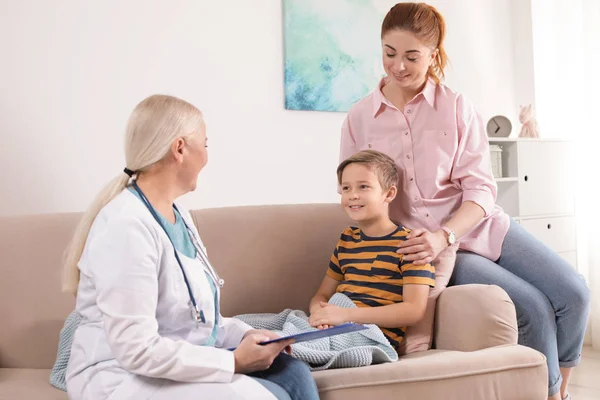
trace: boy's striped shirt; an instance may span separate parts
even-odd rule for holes
[[[359,307],[375,307],[402,302],[403,284],[420,284],[435,287],[435,274],[434,267],[430,264],[417,266],[403,260],[403,255],[396,252],[401,241],[405,240],[410,231],[400,225],[397,230],[386,236],[375,238],[364,235],[358,227],[349,227],[344,230],[331,258],[327,275],[340,282],[337,288],[337,292],[345,294]],[[406,332],[406,327],[379,327],[397,350]]]

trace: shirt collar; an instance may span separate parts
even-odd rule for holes
[[[382,78],[373,94],[373,117],[376,117],[382,106],[384,104],[388,106],[393,107],[389,101],[385,97],[382,92],[382,88],[387,81],[387,77]],[[433,108],[435,107],[435,98],[437,85],[433,79],[429,77],[423,89],[416,97],[423,96],[430,106]]]
[[[427,81],[426,84],[421,93],[426,100],[432,108],[435,108],[435,102],[437,85],[434,80],[430,77]]]

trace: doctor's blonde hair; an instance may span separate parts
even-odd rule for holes
[[[203,122],[203,115],[196,107],[185,101],[175,97],[163,95],[154,95],[145,99],[136,106],[128,121],[125,138],[125,150],[126,168],[137,173],[142,172],[163,159],[168,153],[173,142],[180,137],[187,137],[199,131]],[[72,239],[65,252],[65,261],[63,275],[63,291],[76,295],[80,276],[78,265],[80,259],[92,225],[100,210],[105,206],[127,187],[130,177],[122,171],[119,176],[110,181],[98,195],[84,214],[79,223]]]

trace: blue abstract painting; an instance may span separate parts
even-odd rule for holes
[[[283,0],[284,60],[284,74],[285,108],[292,110],[336,111],[345,112],[355,103],[373,90],[384,73],[381,60],[380,28],[383,18],[396,1],[382,0]]]

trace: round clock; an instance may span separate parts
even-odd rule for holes
[[[486,129],[487,133],[489,137],[508,137],[512,130],[512,125],[509,119],[504,116],[498,115],[493,117],[488,121]]]

